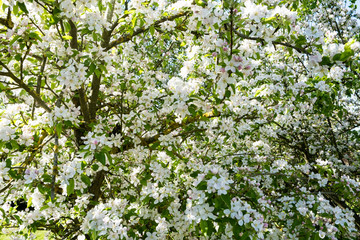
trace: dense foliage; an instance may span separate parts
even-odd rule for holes
[[[33,232],[44,228],[60,239],[358,239],[360,228],[360,71],[360,34],[354,1],[322,0],[248,0],[244,1],[156,0],[2,0],[0,25],[0,229],[7,234],[15,226],[17,239],[31,239]],[[15,203],[26,201],[28,209],[20,212]]]

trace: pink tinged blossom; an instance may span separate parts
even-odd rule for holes
[[[242,62],[244,60],[239,56],[234,56],[234,60],[238,62]]]
[[[218,55],[217,52],[213,52],[212,55],[214,57],[216,57]]]
[[[240,66],[240,63],[233,60],[229,61],[227,59],[224,61],[226,65],[225,69],[226,71],[230,70],[231,72],[235,72],[237,67]]]

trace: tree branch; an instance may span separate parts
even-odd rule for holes
[[[38,104],[48,112],[49,112],[50,114],[51,110],[47,105],[41,98],[38,94],[31,89],[21,80],[15,76],[5,64],[0,61],[0,65],[4,67],[4,68],[8,70],[8,72],[0,72],[0,75],[9,77],[15,81],[18,85],[33,97]]]
[[[14,26],[14,24],[11,19],[11,11],[9,7],[8,9],[7,17],[6,19],[4,18],[0,18],[0,24],[6,26],[8,28],[12,29]]]
[[[43,61],[40,71],[40,72],[37,79],[36,92],[39,96],[40,94],[41,86],[43,73],[45,68],[46,64],[47,57],[45,55]],[[36,102],[35,101],[32,109],[32,117],[33,119],[34,111],[36,106]]]
[[[77,90],[79,97],[80,107],[84,117],[85,122],[90,122],[90,118],[88,105],[86,99],[84,89],[82,86],[81,88]]]
[[[147,31],[150,27],[144,28],[145,27],[141,27],[133,32],[132,34],[125,34],[116,40],[112,41],[105,49],[106,51],[122,43],[130,41],[133,37],[138,35]],[[178,18],[186,15],[190,13],[190,11],[184,11],[172,16],[168,16],[164,17],[159,20],[155,21],[151,26],[157,26],[161,23],[168,21],[171,21]]]
[[[310,51],[309,53],[306,49],[300,47],[294,46],[289,43],[276,41],[272,41],[271,43],[275,45],[281,45],[292,48],[294,49],[300,53],[304,53],[305,54],[310,55]],[[262,38],[258,37],[253,37],[243,34],[240,32],[236,30],[233,31],[240,37],[246,39],[260,41],[263,43],[266,41]]]
[[[77,34],[77,30],[76,26],[72,20],[67,21],[69,22],[71,28],[69,33],[72,38],[70,43],[70,47],[77,50],[78,49]]]
[[[97,106],[99,91],[101,80],[101,76],[97,76],[94,72],[93,77],[91,89],[92,87],[92,94],[90,99],[89,110],[90,120],[94,120],[96,116]]]
[[[106,171],[102,170],[96,173],[94,178],[92,184],[89,189],[89,193],[93,195],[87,209],[88,210],[93,209],[91,208],[95,207],[96,203],[98,200],[101,194],[101,187],[105,177],[105,172]]]

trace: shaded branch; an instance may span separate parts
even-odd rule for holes
[[[101,194],[101,187],[103,182],[105,178],[105,172],[106,171],[102,170],[96,173],[94,178],[92,184],[89,189],[89,193],[93,195],[87,209],[88,210],[93,209],[91,208],[95,207],[96,203],[98,200]]]
[[[84,89],[82,86],[81,88],[77,90],[77,92],[79,95],[79,100],[81,111],[82,111],[85,122],[90,122],[90,117],[89,110],[85,95]]]
[[[90,120],[94,120],[96,116],[97,106],[98,98],[99,94],[99,90],[101,81],[101,76],[97,76],[94,72],[93,77],[91,89],[92,87],[92,94],[90,99],[89,110],[89,114]]]
[[[69,33],[72,38],[70,43],[70,47],[73,49],[78,49],[77,34],[77,30],[76,26],[72,20],[67,21],[69,22],[71,28]]]

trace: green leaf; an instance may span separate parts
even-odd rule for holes
[[[226,89],[225,92],[225,97],[228,98],[231,96],[231,91],[228,89]]]
[[[256,97],[261,93],[263,89],[258,89],[255,94],[254,96]]]
[[[16,140],[12,140],[10,141],[12,149],[19,149],[19,146]]]
[[[343,111],[341,109],[337,114],[340,119],[344,118],[343,117]]]
[[[207,222],[203,220],[201,220],[200,224],[201,232],[205,235],[206,235],[207,229]]]
[[[161,144],[159,143],[161,142],[158,141],[154,142],[154,143],[150,145],[150,149],[154,150],[158,149],[156,148]]]
[[[155,29],[154,25],[151,25],[149,29],[150,32],[152,36],[155,34]]]
[[[14,5],[13,7],[13,11],[14,15],[18,16],[19,12],[18,13],[19,9],[18,5]]]
[[[95,171],[97,171],[99,168],[100,167],[96,164],[94,164],[90,167]]]
[[[104,152],[97,152],[96,154],[95,152],[95,157],[98,161],[104,165],[106,164],[106,158]]]
[[[352,56],[353,56],[354,53],[353,50],[352,50],[349,48],[345,48],[345,50],[342,54],[341,52],[340,60],[342,61],[346,61],[347,60]]]
[[[41,211],[45,210],[46,209],[50,207],[47,205],[45,205],[41,207],[40,210]]]
[[[107,72],[107,70],[105,65],[99,65],[99,67],[101,71],[102,72],[108,73]]]
[[[230,209],[231,207],[231,200],[230,195],[226,194],[227,195],[220,195],[221,199],[224,203],[226,208]]]
[[[322,61],[320,63],[321,66],[326,65],[331,65],[331,61],[329,57],[328,56],[324,56],[322,59]]]
[[[41,42],[42,42],[42,38],[38,35],[39,34],[35,32],[31,32],[30,34],[29,32],[29,38],[34,39],[36,39],[40,41]]]
[[[192,116],[195,116],[196,114],[196,106],[193,104],[191,104],[188,108],[188,110]]]
[[[276,17],[274,16],[272,17],[271,17],[264,19],[264,23],[267,24],[267,23],[271,23],[271,22],[276,20]]]
[[[86,185],[90,186],[91,185],[91,181],[90,178],[86,175],[81,175],[81,179]]]
[[[72,36],[66,35],[61,37],[65,40],[71,40],[72,38]]]
[[[9,46],[10,46],[16,41],[20,38],[20,35],[17,35],[10,41]]]
[[[32,202],[32,198],[30,198],[27,203],[27,208],[29,208],[30,207]]]
[[[95,68],[96,70],[96,65],[93,63],[91,63],[88,69],[90,70],[88,71],[87,72],[87,77],[89,77],[93,72],[94,74]]]
[[[52,15],[50,15],[49,20],[50,25],[53,25],[58,23],[61,19],[61,11],[58,7],[54,7],[52,11]]]
[[[27,14],[29,13],[26,7],[25,3],[17,2],[17,4],[22,11]]]
[[[98,34],[95,33],[97,32],[93,32],[92,35],[94,41],[98,41],[98,38],[99,40]]]
[[[17,175],[17,171],[11,170],[8,171],[9,176],[15,179],[20,179],[20,177],[21,176]]]
[[[100,77],[101,75],[101,71],[97,69],[94,70],[94,71],[97,77]]]
[[[132,28],[134,28],[136,24],[137,20],[137,17],[135,16],[133,17],[131,23],[132,21]]]
[[[249,232],[247,231],[245,231],[241,237],[241,240],[250,239],[249,236]]]
[[[60,136],[62,131],[62,124],[60,121],[56,126],[56,132],[57,136]]]
[[[19,216],[17,215],[13,215],[13,217],[17,220],[19,224],[22,224],[23,222]]]
[[[100,12],[104,11],[105,9],[106,11],[106,6],[103,5],[101,0],[98,0],[97,5],[99,9]]]
[[[21,54],[16,54],[15,59],[15,60],[20,61],[22,57]]]
[[[197,185],[196,189],[199,190],[206,190],[207,188],[207,182],[206,181],[202,181]]]
[[[296,46],[300,46],[300,47],[306,43],[307,41],[305,37],[306,36],[300,35],[295,42]]]
[[[202,24],[201,20],[200,22],[199,20],[197,23],[197,29],[201,29],[200,28]]]
[[[42,184],[38,184],[37,187],[40,193],[45,194],[48,192],[48,189],[43,185]]]
[[[339,52],[337,55],[336,53],[333,57],[334,62],[335,61],[339,61],[341,57],[341,55]]]
[[[111,165],[113,163],[111,155],[109,152],[105,152],[105,154]]]
[[[67,185],[67,195],[72,195],[70,194],[74,193],[74,188],[75,186],[74,179],[69,179],[69,185]]]
[[[215,231],[215,229],[212,221],[208,220],[204,221],[206,220],[201,220],[200,225],[201,231],[203,235],[207,236],[211,236]]]
[[[206,1],[199,0],[195,0],[195,3],[200,6],[205,7],[206,5]]]
[[[9,168],[11,167],[11,159],[6,159],[6,167]]]

